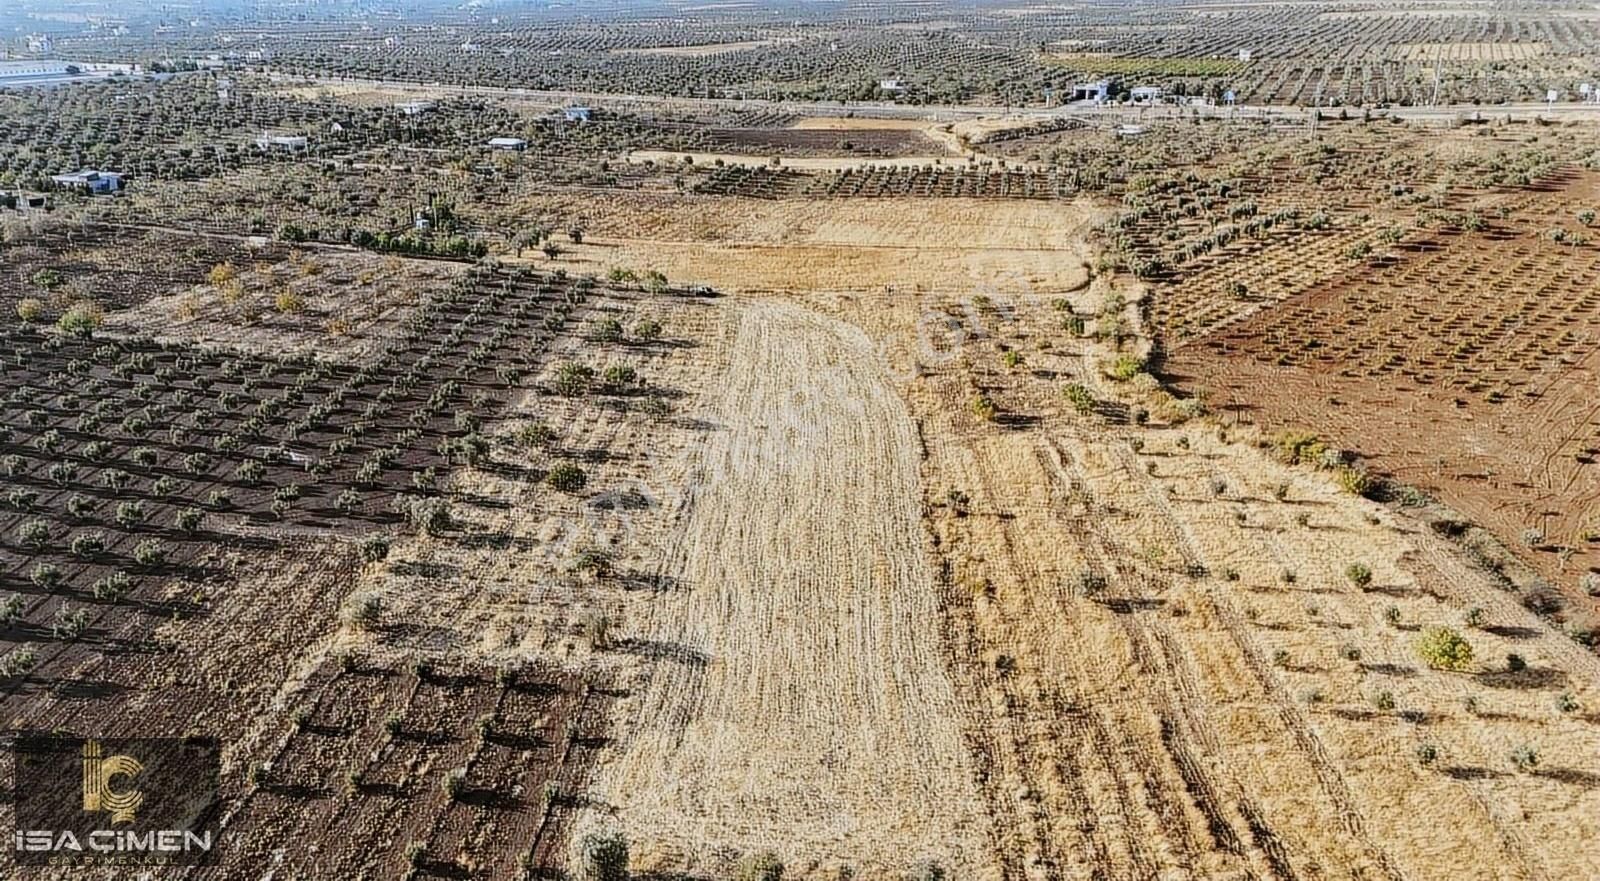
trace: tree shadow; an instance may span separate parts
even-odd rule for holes
[[[1464,781],[1501,779],[1510,775],[1505,772],[1477,766],[1453,766],[1444,769],[1444,773],[1453,779]]]
[[[53,694],[67,700],[98,700],[122,694],[129,690],[127,686],[121,684],[103,680],[71,680],[65,679],[57,681],[49,687]]]
[[[1558,781],[1565,784],[1579,787],[1586,790],[1600,788],[1600,774],[1583,770],[1567,768],[1541,770],[1536,772],[1537,776]]]
[[[1389,663],[1380,663],[1378,664],[1363,664],[1362,667],[1366,672],[1402,678],[1411,678],[1417,675],[1416,668]]]
[[[693,668],[702,668],[708,665],[711,659],[710,655],[697,649],[677,643],[665,641],[633,638],[629,638],[616,643],[617,651],[654,660],[673,661]]]
[[[261,790],[286,798],[309,799],[324,799],[330,796],[329,790],[325,787],[306,784],[280,783],[267,782],[259,785]]]
[[[484,741],[491,744],[509,749],[523,751],[534,751],[547,748],[553,744],[538,734],[525,734],[508,731],[492,729],[483,736]]]
[[[451,861],[427,859],[421,859],[415,866],[417,875],[431,877],[455,879],[470,879],[473,875],[468,869]]]
[[[1494,688],[1527,690],[1548,689],[1565,685],[1569,678],[1567,672],[1552,668],[1536,668],[1530,667],[1519,671],[1496,671],[1481,673],[1476,677],[1479,682]]]
[[[471,787],[454,796],[456,801],[476,807],[501,810],[514,810],[523,805],[523,801],[508,794],[490,788]]]
[[[1519,626],[1496,625],[1481,628],[1484,632],[1505,638],[1518,641],[1536,638],[1540,635],[1540,631],[1534,628]]]

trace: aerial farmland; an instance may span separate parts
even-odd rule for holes
[[[771,2],[164,4],[20,0],[0,13],[0,743],[7,878],[959,881],[1583,879],[1600,872],[1600,12],[1571,2]]]

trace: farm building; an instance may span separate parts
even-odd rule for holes
[[[581,106],[567,107],[564,112],[565,119],[570,122],[588,122],[592,117],[592,108]]]
[[[289,152],[299,152],[307,149],[309,143],[307,136],[266,135],[264,134],[256,140],[257,147],[263,151],[283,150]]]
[[[59,187],[77,190],[93,194],[107,194],[117,192],[122,186],[122,176],[118,173],[85,169],[53,176],[52,181]]]
[[[1094,101],[1098,103],[1108,100],[1114,84],[1109,80],[1100,80],[1095,82],[1077,83],[1072,86],[1072,101]]]
[[[525,139],[509,137],[498,137],[490,139],[486,145],[494,149],[521,151],[527,149],[528,143]]]
[[[46,196],[17,191],[6,191],[0,190],[0,209],[7,209],[19,211],[45,207],[47,203]]]
[[[414,116],[422,114],[434,109],[435,105],[432,101],[417,100],[419,101],[399,102],[394,105],[395,109],[407,116]]]
[[[1157,103],[1163,99],[1165,93],[1161,88],[1145,86],[1132,88],[1129,94],[1132,102],[1138,104],[1152,104]]]
[[[879,84],[879,90],[887,92],[901,92],[905,91],[905,85],[898,79],[882,79]]]
[[[0,86],[13,83],[22,84],[34,81],[41,81],[71,78],[76,69],[64,62],[44,61],[9,61],[0,63]]]

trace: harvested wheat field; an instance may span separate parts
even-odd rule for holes
[[[963,738],[963,717],[943,667],[930,564],[922,551],[914,426],[860,330],[792,307],[762,303],[743,307],[722,390],[704,412],[711,436],[691,459],[689,476],[702,486],[686,499],[662,569],[673,588],[631,627],[632,648],[650,660],[622,721],[622,753],[603,770],[598,791],[617,808],[614,820],[663,859],[730,848],[744,853],[772,848],[800,859],[846,853],[862,871],[888,872],[910,857],[934,859],[970,877],[984,875],[986,824]]]
[[[1009,203],[972,200],[825,200],[737,201],[672,196],[632,198],[613,208],[588,207],[585,219],[590,228],[582,244],[570,245],[552,265],[585,272],[653,268],[673,279],[734,291],[852,292],[917,291],[975,292],[1002,282],[1028,285],[1044,291],[1065,291],[1083,284],[1088,253],[1072,232],[1084,230],[1097,215],[1089,206],[1026,202]],[[542,201],[527,208],[535,213],[572,211],[569,201]]]

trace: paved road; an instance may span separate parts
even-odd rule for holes
[[[287,79],[319,85],[366,86],[439,95],[476,95],[513,97],[554,106],[585,104],[663,111],[715,110],[760,111],[818,116],[852,114],[857,116],[952,121],[985,117],[1045,118],[1071,116],[1112,124],[1198,115],[1209,118],[1263,118],[1289,121],[1309,119],[1309,108],[1293,106],[1181,107],[1167,105],[1152,107],[1073,105],[1051,108],[992,105],[905,105],[883,102],[784,101],[761,99],[694,98],[526,89],[522,88],[279,74]],[[1600,104],[1526,102],[1506,105],[1449,105],[1430,107],[1394,107],[1372,111],[1372,115],[1426,122],[1444,123],[1478,114],[1486,119],[1543,117],[1563,121],[1600,121]],[[1324,117],[1338,115],[1342,110],[1359,118],[1362,108],[1323,108]]]

